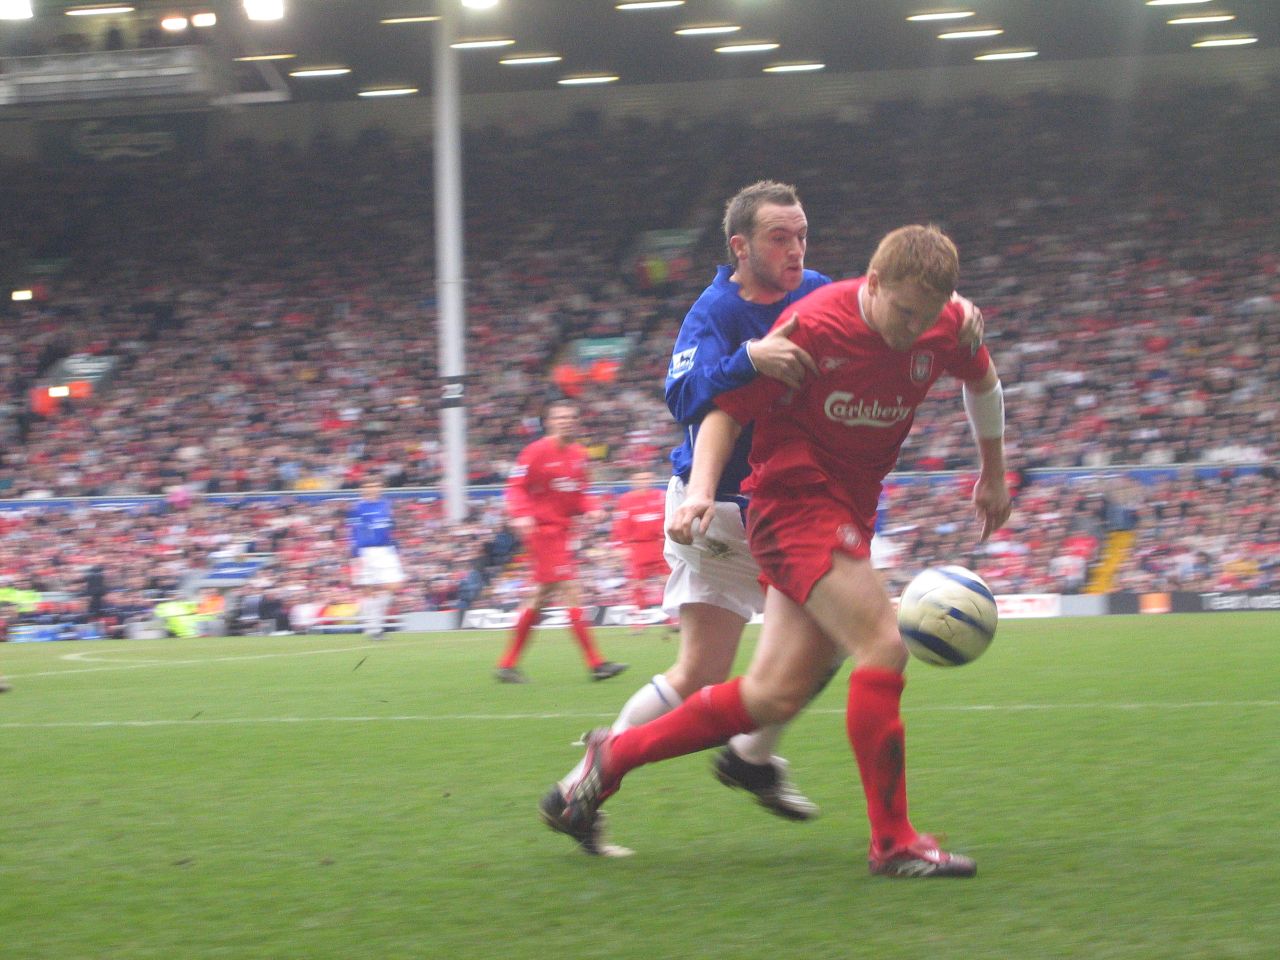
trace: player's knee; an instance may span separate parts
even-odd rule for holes
[[[856,661],[859,666],[874,666],[901,671],[905,668],[908,658],[908,652],[895,625],[893,629],[877,631],[868,637],[856,654]]]
[[[762,725],[784,723],[793,718],[809,700],[809,692],[767,684],[754,684],[744,681],[742,692],[744,705],[753,718]]]
[[[723,682],[727,679],[731,664],[702,660],[695,660],[690,662],[681,662],[666,672],[665,676],[682,698],[686,698],[703,687]]]

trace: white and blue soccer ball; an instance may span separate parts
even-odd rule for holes
[[[909,583],[901,595],[898,608],[898,623],[903,640],[912,656],[928,664],[948,667],[964,665],[978,658],[987,650],[994,636],[998,620],[997,606],[990,588],[980,576],[961,565],[927,567]]]

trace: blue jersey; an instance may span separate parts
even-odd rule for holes
[[[352,556],[356,556],[360,549],[368,547],[395,547],[392,512],[389,501],[385,499],[369,500],[363,498],[356,501],[349,509],[347,519]]]
[[[690,308],[679,331],[665,383],[666,402],[674,418],[685,428],[683,442],[670,454],[674,474],[688,481],[698,424],[712,408],[715,396],[749,383],[757,374],[746,351],[746,342],[763,337],[775,323],[784,309],[810,292],[830,282],[829,277],[806,268],[800,287],[773,304],[757,304],[741,299],[738,284],[730,280],[734,269],[724,264],[718,268],[716,277]],[[737,497],[741,483],[749,473],[748,457],[753,429],[748,425],[742,432],[721,477],[716,496],[723,501]]]

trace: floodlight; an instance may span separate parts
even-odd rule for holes
[[[283,19],[285,14],[284,0],[244,0],[243,5],[247,19],[254,21],[271,21]]]

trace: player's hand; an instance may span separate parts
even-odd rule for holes
[[[1011,498],[1002,474],[1001,475],[993,478],[981,476],[974,487],[972,498],[976,514],[982,518],[982,529],[980,542],[986,542],[992,534],[1001,528],[1009,518],[1012,508]]]
[[[684,545],[691,545],[696,534],[705,535],[711,524],[715,511],[715,498],[689,494],[669,519],[666,530],[667,534],[674,542]]]
[[[810,354],[789,339],[798,326],[798,320],[794,312],[790,319],[774,328],[764,337],[747,345],[747,352],[757,372],[782,382],[791,389],[800,388],[810,374],[816,375],[818,370]]]
[[[512,517],[509,522],[510,527],[521,541],[527,541],[530,536],[534,531],[536,522],[532,516]]]
[[[953,292],[950,302],[962,305],[964,312],[962,326],[959,332],[958,338],[961,345],[968,346],[974,353],[983,342],[984,330],[984,322],[981,310],[970,300],[958,294]]]

